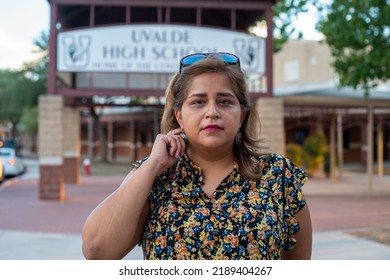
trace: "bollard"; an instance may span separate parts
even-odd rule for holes
[[[84,172],[86,175],[90,175],[91,173],[90,164],[91,166],[91,160],[90,162],[89,158],[85,158],[83,162]]]

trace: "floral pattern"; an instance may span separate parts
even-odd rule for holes
[[[234,162],[233,170],[220,184],[212,196],[208,197],[202,189],[203,176],[202,170],[198,167],[185,155],[179,159],[177,163],[158,177],[149,195],[150,203],[150,218],[147,223],[142,243],[145,259],[187,259],[191,260],[202,259],[228,260],[233,259],[280,259],[282,252],[293,248],[296,242],[293,235],[299,231],[299,224],[294,215],[304,207],[305,203],[301,188],[307,178],[306,172],[300,169],[290,161],[276,154],[262,156],[258,158],[261,167],[262,177],[258,180],[248,180],[240,174],[237,162]],[[139,167],[143,161],[139,161],[134,166]],[[283,167],[285,163],[285,173],[283,176]]]

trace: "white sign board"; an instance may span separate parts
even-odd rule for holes
[[[144,25],[134,25],[103,27],[61,32],[57,36],[57,70],[61,72],[122,72],[145,73],[174,73],[178,71],[180,58],[188,54],[200,52],[204,53],[213,52],[230,52],[239,56],[242,68],[248,73],[264,74],[265,70],[265,39],[249,35],[245,33],[216,29],[179,25],[146,24]]]

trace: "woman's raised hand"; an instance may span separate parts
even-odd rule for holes
[[[181,135],[184,132],[179,128],[170,131],[166,134],[158,134],[156,138],[150,155],[148,159],[152,161],[160,167],[161,173],[166,169],[172,166],[185,151],[186,147],[186,143]]]

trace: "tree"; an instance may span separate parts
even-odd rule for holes
[[[303,34],[295,29],[293,22],[297,19],[300,14],[308,12],[310,7],[321,11],[323,6],[323,1],[313,0],[280,0],[275,3],[273,7],[273,20],[274,30],[273,34],[274,44],[274,52],[279,52],[287,41],[292,38],[302,38]],[[267,27],[266,19],[260,19],[249,29],[249,33],[256,34],[256,29],[259,29],[265,31]]]
[[[18,124],[21,124],[30,133],[35,134],[37,131],[37,114],[38,96],[46,93],[47,70],[48,58],[48,32],[42,32],[40,38],[34,40],[34,44],[37,48],[37,52],[40,54],[37,60],[25,63],[22,70],[17,71],[7,70],[0,70],[0,122],[10,122],[12,125],[12,137],[15,138],[17,133],[16,130]]]
[[[23,71],[27,77],[29,77],[33,82],[36,89],[36,99],[32,107],[24,108],[20,121],[22,126],[22,130],[27,133],[34,135],[38,132],[38,119],[39,115],[38,104],[38,95],[46,94],[47,90],[47,72],[49,59],[49,55],[48,51],[49,47],[49,31],[42,31],[39,37],[33,40],[33,45],[37,48],[34,52],[38,54],[38,56],[36,60],[30,62],[26,62],[23,67]]]
[[[27,77],[23,71],[2,70],[0,73],[0,122],[8,122],[12,124],[12,137],[16,138],[16,128],[20,121],[25,108],[31,108],[37,105],[38,95],[41,94],[41,89],[34,81]]]
[[[334,60],[333,65],[339,79],[339,85],[343,87],[351,87],[355,89],[363,89],[365,96],[368,97],[370,89],[374,88],[380,80],[384,81],[390,78],[390,5],[389,0],[372,0],[368,1],[354,0],[333,0],[333,2],[325,8],[326,14],[319,22],[317,27],[326,37],[325,41],[330,46]]]
[[[309,8],[307,8],[309,0],[283,0],[277,2],[274,6],[274,16],[273,20],[274,28],[274,51],[277,52],[281,50],[283,46],[293,35],[296,31],[292,24],[292,21],[297,18],[298,14],[307,12]],[[296,33],[297,38],[301,38],[303,34],[300,32]]]
[[[37,133],[38,129],[38,119],[39,113],[38,108],[36,105],[35,107],[27,108],[24,109],[21,118],[20,123],[22,124],[21,131],[25,133],[32,134],[32,135]]]
[[[38,54],[37,59],[31,62],[26,62],[23,67],[23,71],[25,72],[33,79],[44,86],[46,93],[47,76],[47,72],[49,60],[49,31],[42,31],[39,37],[33,40],[33,45],[37,48],[34,52]]]

